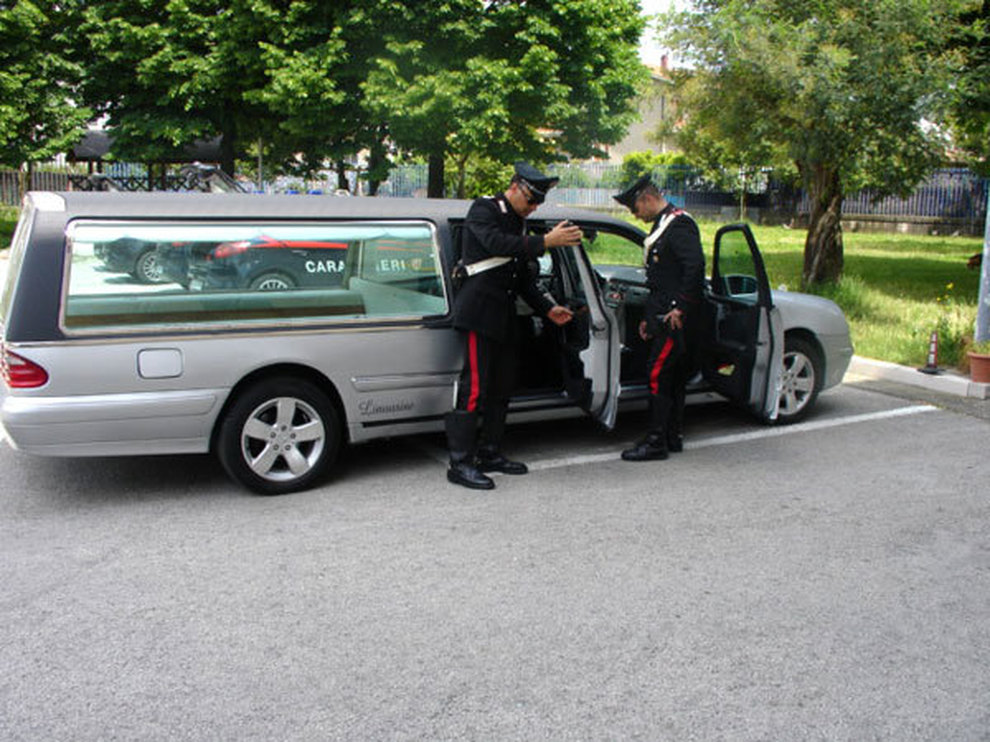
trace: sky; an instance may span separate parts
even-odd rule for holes
[[[648,28],[644,33],[641,39],[640,50],[640,58],[646,64],[654,66],[660,66],[661,56],[666,52],[655,42],[653,32]],[[643,15],[651,15],[668,10],[673,0],[640,0]]]

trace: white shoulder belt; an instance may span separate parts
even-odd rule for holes
[[[465,269],[469,277],[475,275],[511,262],[514,258],[503,256],[496,256],[465,265]]]
[[[470,264],[465,264],[465,269],[469,277],[475,275],[511,262],[514,258],[503,256],[497,256],[478,261]],[[503,213],[508,213],[505,202],[497,197],[489,197],[496,203]],[[525,234],[525,221],[523,227],[523,234]]]
[[[681,215],[687,215],[687,212],[679,209],[676,209],[663,217],[660,221],[656,229],[647,236],[644,240],[644,264],[647,263],[649,249],[658,241],[666,229],[675,218]]]

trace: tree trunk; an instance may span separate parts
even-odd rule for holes
[[[440,152],[430,153],[428,161],[428,181],[427,196],[431,198],[444,198],[444,154],[441,150]]]
[[[368,166],[368,195],[373,197],[377,195],[379,187],[381,182],[379,174],[381,171],[385,152],[383,143],[376,139],[371,145],[369,149]]]
[[[458,159],[457,166],[457,178],[456,197],[463,200],[466,196],[466,166],[468,157],[465,155]]]
[[[347,166],[344,159],[340,158],[335,163],[337,174],[337,186],[338,190],[350,191],[350,185],[347,176],[347,172],[346,170]]]
[[[740,179],[741,185],[739,196],[739,221],[745,221],[747,208],[746,200],[747,188],[747,179],[745,170],[742,170]]]
[[[231,132],[225,132],[222,136],[220,142],[220,163],[221,171],[234,178],[236,165],[235,160],[235,135]]]
[[[33,168],[31,162],[25,162],[18,171],[18,206],[22,203],[26,194],[32,187],[32,178]]]
[[[387,130],[383,127],[379,127],[376,131],[369,146],[369,153],[367,166],[368,196],[377,196],[381,182],[388,176],[391,166],[387,156],[388,152],[385,142],[387,135]]]
[[[811,185],[811,213],[805,247],[802,281],[804,286],[839,281],[843,269],[843,249],[841,215],[843,198],[838,171],[828,166],[815,166]]]

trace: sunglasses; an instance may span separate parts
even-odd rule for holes
[[[520,183],[523,187],[523,194],[527,204],[530,205],[536,205],[541,204],[545,201],[545,196],[541,194],[537,195],[536,191],[529,183],[524,180],[520,180]]]

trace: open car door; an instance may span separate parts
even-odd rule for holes
[[[751,231],[746,224],[735,224],[720,228],[715,239],[710,287],[706,294],[700,357],[702,372],[706,380],[718,393],[746,407],[762,419],[772,421],[777,417],[784,344],[782,324],[779,312],[773,305],[772,296],[763,261]]]
[[[599,279],[582,245],[556,250],[565,275],[571,283],[570,296],[569,305],[578,321],[569,324],[581,329],[581,339],[578,345],[577,362],[570,362],[570,370],[564,370],[568,385],[583,384],[588,389],[583,406],[586,412],[595,418],[608,430],[614,427],[618,409],[621,341],[616,318],[604,301]]]
[[[520,367],[510,409],[517,412],[545,409],[549,406],[579,407],[608,429],[614,426],[618,407],[620,345],[615,317],[611,309],[605,305],[597,276],[582,246],[549,249],[539,260],[538,285],[540,290],[554,302],[568,307],[575,315],[564,327],[557,327],[544,318],[533,318],[525,305],[519,307]]]

